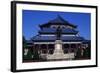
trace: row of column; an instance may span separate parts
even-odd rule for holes
[[[82,45],[80,44],[64,44],[63,46],[63,50],[66,55],[66,53],[70,53],[74,52],[74,54],[77,50],[82,48]]]
[[[47,54],[47,53],[52,54],[53,54],[54,49],[54,47],[55,49],[54,44],[34,44],[33,48],[34,46],[34,51],[38,51],[38,53]]]
[[[47,53],[48,50],[53,51],[54,51],[55,47],[55,45],[53,44],[34,44],[33,48],[34,46],[34,50],[39,50],[37,51],[41,50],[40,51],[42,50],[42,53]],[[63,44],[62,50],[63,48],[64,53],[73,52],[74,52],[78,49],[80,48],[81,50],[82,46],[81,44]]]

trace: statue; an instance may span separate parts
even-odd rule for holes
[[[61,30],[60,26],[59,26],[56,31],[57,39],[58,40],[60,40],[61,34]]]

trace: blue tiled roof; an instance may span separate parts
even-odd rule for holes
[[[63,28],[62,31],[62,33],[73,33],[77,34],[79,32],[77,31],[76,30],[67,28],[68,29]]]
[[[74,29],[64,28],[63,28],[61,33],[64,34],[77,34],[79,32],[75,30]],[[55,34],[57,29],[55,28],[44,28],[38,32],[43,33],[50,33],[48,34],[52,33],[50,34],[54,33]]]
[[[27,40],[26,42],[30,44],[34,43],[33,42],[32,40]]]
[[[44,28],[38,32],[43,33],[55,33],[56,31],[56,29],[54,28]]]
[[[34,41],[39,41],[37,42],[42,41],[55,41],[57,39],[56,36],[37,36],[32,39]],[[63,41],[84,41],[85,39],[83,37],[73,36],[62,36],[60,39]]]
[[[68,22],[64,20],[61,16],[58,15],[58,17],[50,21],[50,23],[65,23],[63,24],[67,23],[68,23]]]
[[[53,41],[57,38],[54,36],[37,36],[32,39],[34,41]]]
[[[61,40],[66,41],[81,41],[86,40],[82,37],[74,36],[65,36],[61,37]]]
[[[49,21],[48,23],[40,25],[40,27],[48,26],[53,25],[59,25],[57,24],[64,25],[68,25],[76,28],[77,26],[70,23],[64,19],[60,16],[59,15],[54,19]]]

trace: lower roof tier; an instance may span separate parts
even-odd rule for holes
[[[32,38],[32,41],[37,42],[53,42],[58,39],[57,38],[56,36],[43,36],[37,35],[39,36],[36,36]],[[86,40],[82,37],[78,36],[61,36],[60,39],[61,40],[66,42],[69,41],[67,42],[72,41],[77,41],[75,42],[80,41],[84,41]]]

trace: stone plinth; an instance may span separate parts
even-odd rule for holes
[[[60,59],[58,60],[63,59],[73,59],[74,57],[74,53],[72,53],[64,54],[62,48],[62,41],[60,40],[56,40],[55,43],[55,49],[53,54],[52,55],[48,54],[47,57],[48,60],[53,60],[51,59],[55,60]]]

